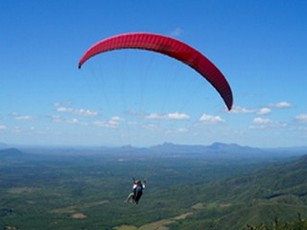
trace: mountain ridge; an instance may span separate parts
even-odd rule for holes
[[[307,154],[307,146],[296,147],[290,148],[291,147],[281,148],[264,148],[245,146],[234,143],[229,143],[215,142],[209,145],[196,145],[176,144],[169,142],[164,142],[164,143],[147,147],[136,147],[131,145],[115,146],[109,147],[111,146],[42,146],[20,145],[9,145],[4,143],[0,143],[0,150],[5,151],[8,149],[16,149],[23,152],[31,152],[38,153],[42,150],[48,150],[50,153],[55,152],[68,153],[72,154],[75,152],[79,152],[104,153],[114,154],[115,153],[123,153],[127,154],[131,153],[138,154],[153,154],[157,153],[162,154],[199,154],[211,156],[230,157],[228,156],[237,157],[254,157],[283,156],[287,157],[292,156],[298,156]]]

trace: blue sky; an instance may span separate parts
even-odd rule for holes
[[[182,144],[210,144],[214,142],[234,143],[260,147],[279,147],[307,145],[307,2],[302,0],[286,1],[260,0],[214,1],[161,0],[153,1],[39,1],[11,1],[0,2],[0,53],[0,142],[12,144],[65,145],[123,145],[148,146],[166,142]],[[77,67],[78,61],[88,47],[104,38],[117,34],[136,31],[151,32],[174,37],[191,45],[208,57],[225,75],[232,88],[234,96],[234,106],[231,112],[227,111],[218,93],[192,69],[179,62],[168,57],[147,51],[125,50],[106,53],[88,61],[80,71]]]

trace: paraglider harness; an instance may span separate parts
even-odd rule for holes
[[[140,199],[143,193],[144,186],[141,181],[136,181],[134,185],[136,187],[133,190],[133,197],[136,204],[138,204],[138,202]]]
[[[146,181],[145,180],[142,184],[142,182],[138,180],[136,180],[133,178],[134,183],[133,184],[133,192],[129,194],[127,201],[129,201],[133,203],[138,204],[139,201],[143,193],[143,189],[144,191]]]

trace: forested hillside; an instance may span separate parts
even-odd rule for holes
[[[130,146],[119,150],[104,149],[92,152],[85,149],[47,150],[38,154],[38,150],[28,153],[15,149],[1,150],[0,155],[0,228],[15,229],[119,229],[155,229],[162,226],[166,229],[254,229],[261,229],[265,226],[272,226],[278,222],[281,226],[298,224],[304,226],[305,222],[301,220],[307,217],[307,156],[288,158],[282,157],[278,159],[250,157],[246,159],[217,155],[211,153],[209,158],[205,153],[189,154],[178,152],[155,154],[141,150],[135,152]],[[139,205],[134,205],[124,202],[131,189],[133,176],[147,180],[147,186]]]

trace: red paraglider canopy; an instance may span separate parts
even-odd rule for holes
[[[100,41],[88,49],[80,60],[78,66],[79,68],[89,59],[94,56],[103,52],[119,49],[144,49],[164,54],[183,62],[191,67],[199,73],[213,85],[213,86],[219,93],[223,99],[228,109],[231,110],[233,102],[232,92],[230,86],[222,73],[211,61],[198,51],[192,47],[180,41],[173,38],[161,35],[149,33],[127,33],[110,37]]]

